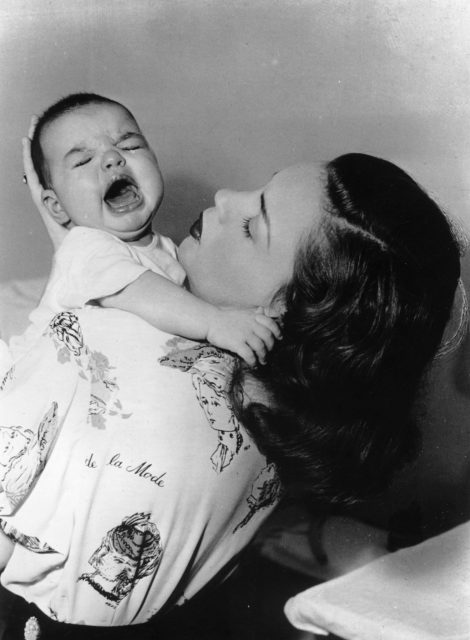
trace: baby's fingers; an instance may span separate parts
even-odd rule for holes
[[[253,333],[246,339],[246,342],[255,355],[258,362],[265,365],[266,360],[266,356],[268,348],[264,340],[259,336]]]
[[[281,340],[282,333],[280,328],[277,322],[271,317],[269,317],[261,313],[255,313],[255,320],[261,325],[267,328],[274,337]]]
[[[248,344],[242,344],[236,351],[237,355],[243,359],[250,367],[254,367],[257,363],[256,355],[255,354]]]
[[[266,327],[260,323],[256,323],[253,327],[253,335],[262,341],[265,347],[265,351],[268,351],[272,349],[274,345],[275,339],[270,329]]]

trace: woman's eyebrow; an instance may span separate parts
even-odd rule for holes
[[[270,220],[267,212],[265,199],[264,192],[262,192],[260,198],[260,208],[262,219],[266,227],[267,235],[267,244],[269,248],[270,242]]]

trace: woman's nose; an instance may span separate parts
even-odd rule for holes
[[[256,192],[244,191],[235,191],[227,189],[223,189],[217,192],[216,192],[214,200],[216,209],[220,212],[222,217],[231,217],[232,215],[236,217],[248,217],[253,208],[253,197]]]
[[[227,189],[223,189],[216,192],[214,200],[215,204],[215,208],[219,214],[220,220],[225,220],[231,218],[232,214],[236,213],[239,208],[238,196],[238,192]]]
[[[124,157],[115,149],[110,149],[103,154],[102,159],[102,169],[109,170],[114,168],[121,167],[125,166],[126,162]]]
[[[215,203],[216,207],[223,209],[226,205],[229,199],[233,192],[227,189],[222,189],[218,191],[217,191],[214,198]]]

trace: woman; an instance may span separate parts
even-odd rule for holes
[[[276,174],[264,188],[250,193],[217,192],[214,207],[204,212],[180,247],[179,258],[187,273],[189,287],[195,294],[215,304],[274,306],[283,316],[283,339],[273,348],[264,367],[249,371],[221,350],[164,335],[131,314],[94,308],[56,316],[37,345],[3,380],[3,400],[21,425],[47,422],[51,445],[44,469],[31,492],[12,516],[2,518],[4,532],[17,542],[2,577],[3,586],[17,595],[5,638],[21,637],[25,623],[30,639],[39,627],[44,638],[59,636],[120,637],[114,626],[142,624],[158,613],[153,622],[131,629],[137,638],[148,632],[156,638],[170,619],[169,637],[178,638],[171,611],[231,568],[234,560],[279,499],[281,484],[325,505],[348,503],[383,488],[395,468],[411,455],[417,438],[407,418],[423,374],[439,344],[450,311],[459,274],[458,248],[443,213],[410,177],[391,163],[359,153],[339,157],[322,168],[312,165],[292,167]],[[107,302],[126,311],[135,303],[124,292]],[[152,281],[146,278],[140,297],[151,302]]]

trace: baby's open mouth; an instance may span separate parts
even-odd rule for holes
[[[126,213],[135,209],[140,206],[143,201],[143,197],[138,187],[130,177],[124,176],[113,181],[111,185],[107,189],[104,198],[104,200],[113,213]]]

